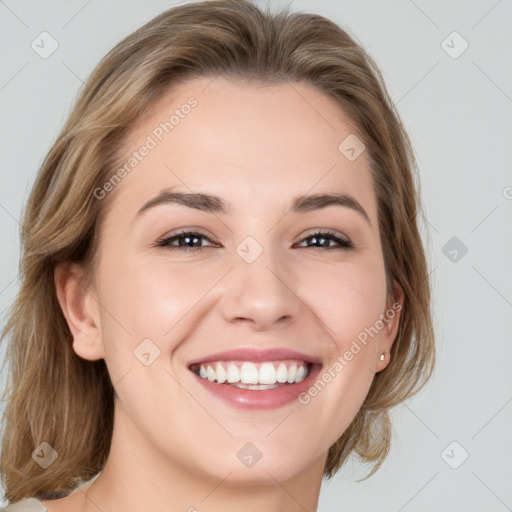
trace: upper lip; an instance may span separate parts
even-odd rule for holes
[[[234,360],[256,362],[274,361],[292,359],[305,361],[306,363],[321,364],[320,358],[293,350],[282,348],[256,349],[257,348],[239,348],[237,349],[214,353],[188,362],[188,367],[201,363],[225,360]]]

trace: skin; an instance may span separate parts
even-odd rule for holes
[[[137,150],[160,122],[193,95],[199,103],[120,183],[101,227],[102,233],[94,284],[86,291],[78,284],[84,269],[77,264],[61,265],[54,272],[58,296],[73,336],[75,354],[90,361],[104,358],[117,394],[112,448],[105,469],[92,484],[76,490],[64,499],[44,501],[49,511],[179,510],[208,512],[316,510],[328,449],[349,425],[366,397],[375,374],[386,367],[390,359],[379,360],[380,353],[390,350],[398,329],[399,313],[305,406],[295,401],[275,410],[255,412],[233,408],[208,393],[187,368],[187,361],[220,351],[240,347],[283,347],[320,357],[325,369],[346,351],[359,333],[376,322],[394,301],[403,302],[402,290],[397,286],[394,299],[386,297],[385,272],[378,227],[377,208],[366,152],[350,162],[337,147],[354,130],[335,102],[308,84],[249,85],[219,77],[215,79],[195,79],[170,91],[135,129],[127,143],[127,154]],[[200,192],[218,195],[231,205],[230,214],[214,214],[173,204],[159,205],[135,219],[138,209],[167,186],[181,192]],[[365,208],[371,223],[353,209],[337,205],[305,213],[287,213],[293,198],[302,194],[341,192],[352,195]],[[182,228],[193,228],[205,234],[200,252],[188,253],[184,249],[154,246],[160,239]],[[352,240],[354,249],[337,248],[334,241],[319,244],[308,238],[316,228],[329,229]],[[250,235],[264,248],[262,254],[250,265],[236,253],[236,247]],[[161,352],[150,366],[143,365],[132,353],[148,337]],[[235,454],[249,441],[264,454],[252,468],[244,467]]]

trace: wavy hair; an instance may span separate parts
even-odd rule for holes
[[[389,365],[375,376],[365,402],[348,428],[330,448],[323,473],[331,479],[352,452],[373,465],[371,476],[389,453],[391,435],[389,408],[418,392],[432,375],[435,353],[430,287],[425,253],[417,222],[420,211],[419,177],[411,144],[376,64],[359,43],[337,24],[319,15],[283,10],[277,13],[262,10],[246,0],[217,0],[190,3],[166,10],[119,42],[100,62],[84,84],[61,131],[41,165],[26,206],[21,225],[20,287],[0,339],[8,341],[5,355],[10,367],[3,399],[6,404],[2,420],[3,438],[1,447],[0,470],[8,500],[12,503],[30,495],[44,500],[63,496],[102,470],[108,456],[113,429],[115,392],[104,360],[90,362],[77,356],[72,347],[72,336],[57,299],[53,270],[59,262],[82,262],[93,275],[102,219],[114,194],[99,202],[93,191],[109,180],[122,161],[122,147],[131,130],[158,100],[175,85],[196,78],[222,75],[253,84],[308,83],[335,101],[352,122],[367,151],[378,208],[379,227],[389,295],[393,294],[393,282],[399,283],[404,292],[400,321]],[[33,456],[45,441],[58,453],[58,462],[43,470]]]

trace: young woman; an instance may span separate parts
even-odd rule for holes
[[[434,345],[426,258],[417,225],[419,206],[413,151],[376,65],[359,44],[333,22],[314,14],[264,12],[245,0],[217,0],[183,5],[162,13],[118,44],[92,72],[61,133],[42,164],[27,204],[22,225],[21,287],[2,337],[8,340],[9,383],[6,391],[1,470],[10,511],[82,512],[127,510],[231,512],[316,510],[323,476],[332,477],[352,452],[377,470],[390,448],[389,408],[418,392],[432,374]]]

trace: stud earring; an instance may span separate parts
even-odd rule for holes
[[[379,358],[382,362],[385,358],[385,356],[386,352],[383,352],[380,356]]]

